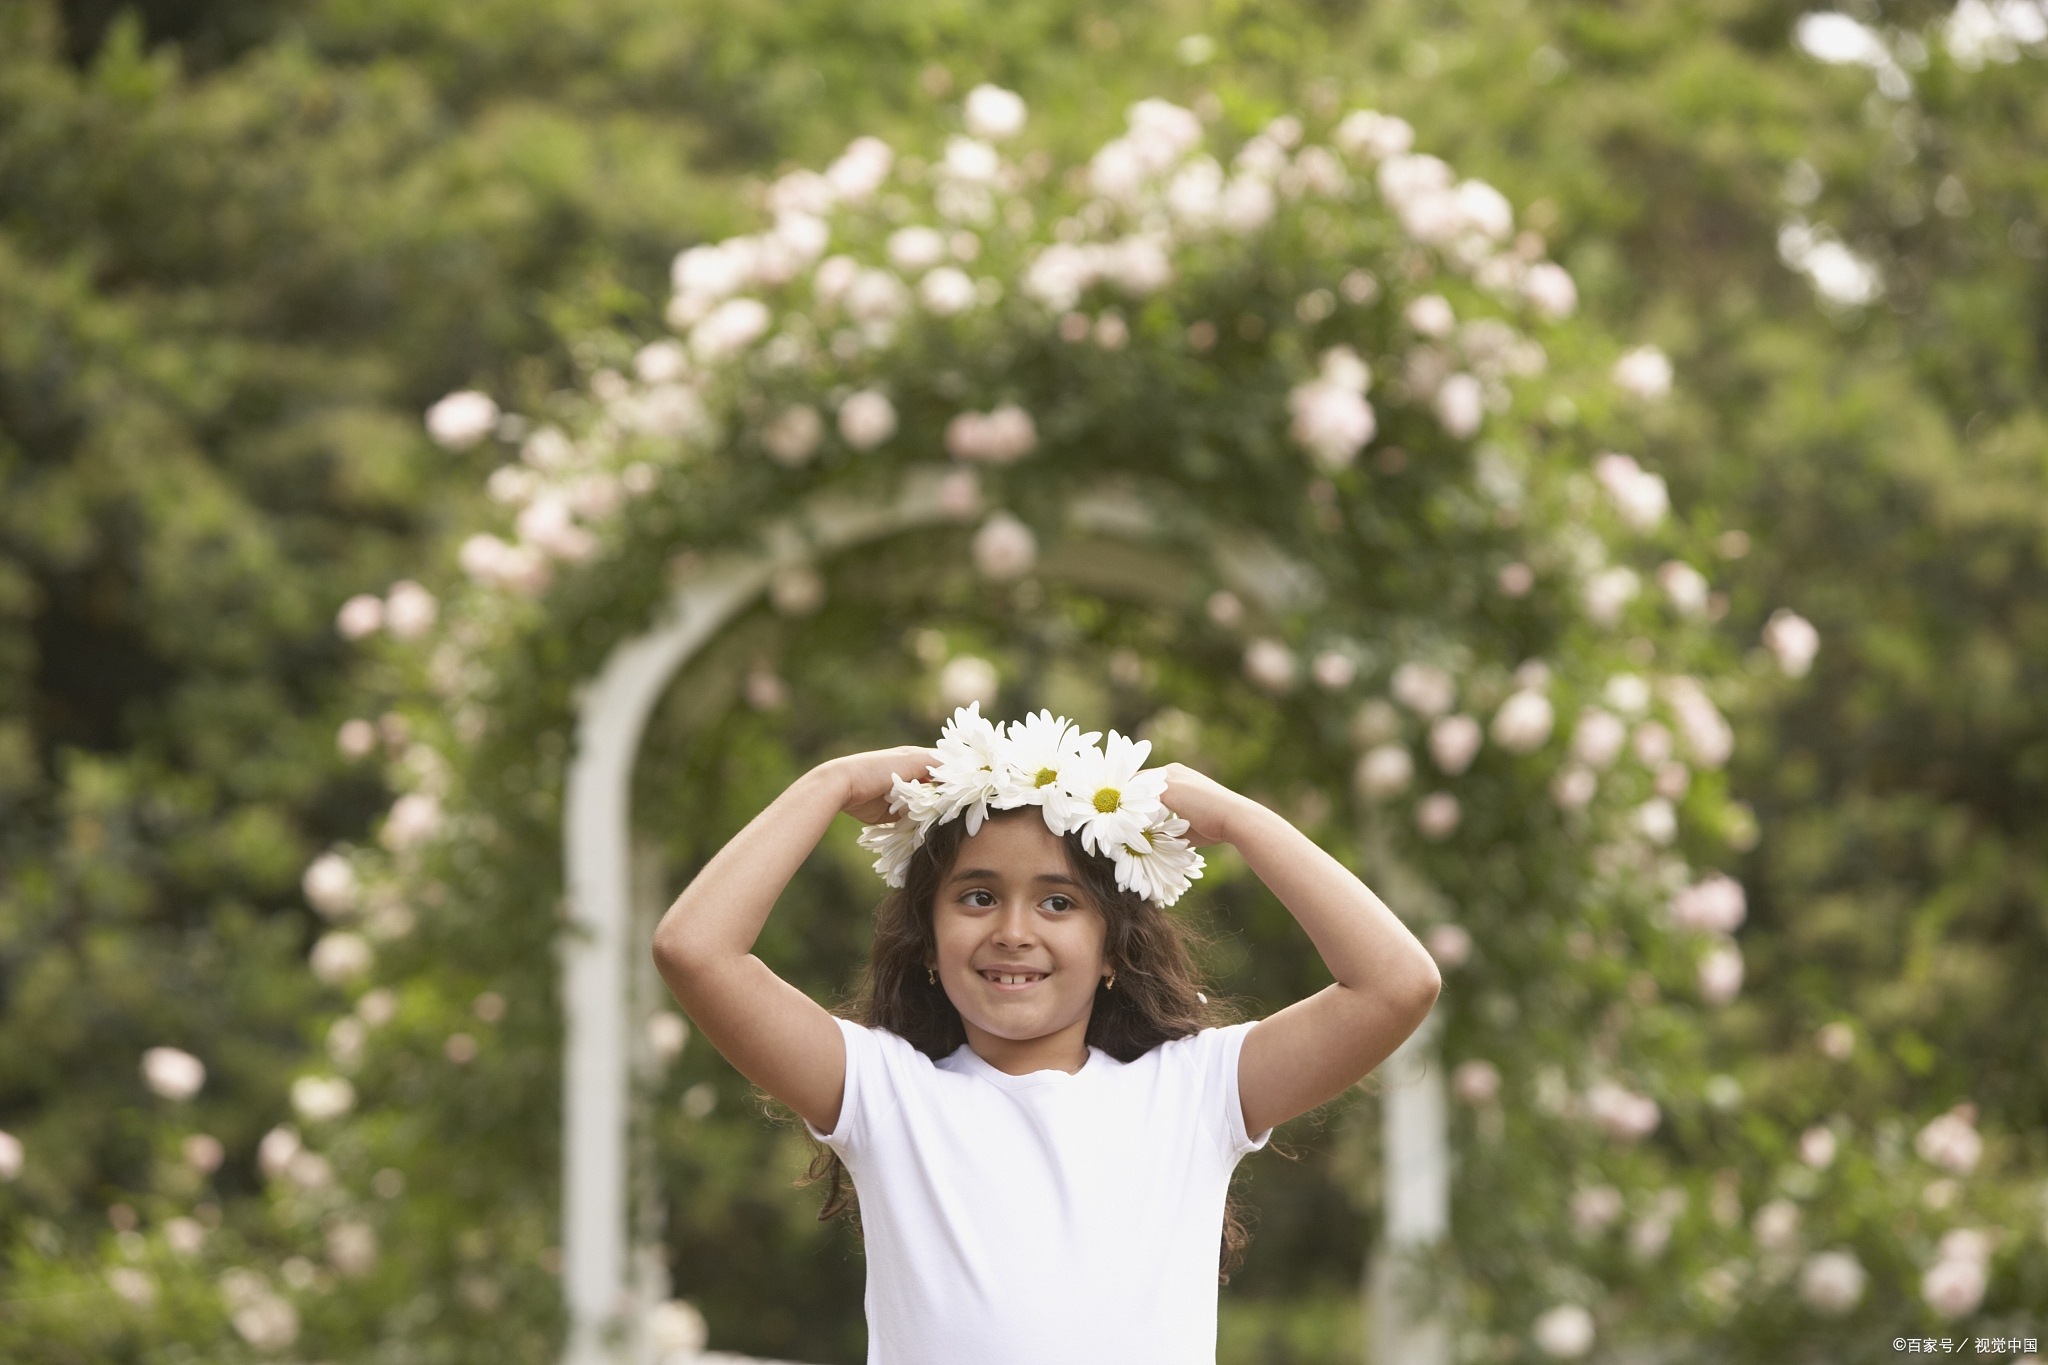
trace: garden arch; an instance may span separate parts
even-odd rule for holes
[[[1701,529],[1672,519],[1663,479],[1611,447],[1644,438],[1640,415],[1671,387],[1670,365],[1567,324],[1576,290],[1497,191],[1413,150],[1405,122],[1366,110],[1247,124],[1217,153],[1194,111],[1147,100],[1087,165],[1053,177],[1048,156],[1005,157],[995,144],[1022,128],[1022,102],[986,87],[968,99],[967,129],[930,162],[861,138],[825,172],[794,171],[767,189],[772,229],[681,253],[665,339],[602,334],[577,343],[584,382],[508,415],[482,393],[450,394],[427,418],[434,438],[458,450],[495,438],[518,452],[489,477],[511,535],[472,534],[443,617],[416,583],[351,604],[344,618],[426,646],[384,658],[415,689],[411,740],[386,738],[400,795],[371,849],[328,854],[307,889],[323,913],[360,922],[423,987],[392,1048],[394,1087],[427,1066],[501,1057],[508,1087],[541,1069],[562,1079],[562,1264],[570,1365],[647,1358],[627,1217],[632,757],[666,683],[790,567],[915,528],[976,523],[974,571],[995,582],[1026,572],[1040,533],[1086,503],[1100,535],[1143,539],[1149,514],[1212,598],[1199,630],[1200,697],[1288,697],[1271,711],[1296,773],[1356,825],[1374,884],[1417,923],[1452,976],[1435,1021],[1388,1069],[1384,1265],[1417,1263],[1420,1292],[1378,1284],[1380,1357],[1427,1362],[1449,1349],[1439,1312],[1464,1278],[1485,1282],[1466,1326],[1587,1344],[1604,1286],[1648,1283],[1657,1266],[1615,1263],[1561,1218],[1579,1185],[1634,1192],[1655,1245],[1671,1238],[1672,1155],[1644,1142],[1665,1112],[1654,1097],[1698,1094],[1705,1062],[1679,998],[1724,999],[1741,980],[1726,881],[1694,874],[1747,818],[1727,801],[1726,649],[1714,636]],[[465,1175],[529,1291],[509,1300],[482,1269],[488,1228],[404,1249],[424,1275],[449,1274],[477,1329],[532,1342],[559,1328],[546,1294],[553,1220]],[[487,981],[519,977],[555,926],[553,836],[562,838],[572,933],[560,943],[566,1053],[535,1031],[486,1055],[467,1031]],[[451,1074],[399,1123],[327,1105],[313,1137],[397,1165],[426,1133],[474,1129]],[[344,926],[313,956],[332,983],[360,990],[378,949]],[[489,925],[496,957],[444,984],[433,952]],[[494,1132],[465,1138],[505,1176],[529,1171],[539,1144]],[[1460,1244],[1451,1245],[1447,1131],[1459,1135]],[[1459,1063],[1452,1112],[1431,1047]],[[1663,1009],[1658,1029],[1629,1033],[1631,1010]],[[682,549],[692,564],[672,593],[659,589]],[[430,934],[406,944],[413,899]],[[1226,584],[1271,601],[1246,610]]]

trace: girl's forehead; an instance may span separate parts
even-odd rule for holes
[[[1023,851],[1039,851],[1063,854],[1064,842],[1052,833],[1035,807],[1026,807],[1014,812],[996,812],[986,819],[977,833],[963,838],[961,848],[964,853],[970,850],[988,850],[998,847]]]
[[[1072,880],[1064,841],[1051,833],[1042,819],[1013,817],[987,820],[976,834],[962,839],[954,864],[956,877],[976,869],[1023,877],[1049,876]]]

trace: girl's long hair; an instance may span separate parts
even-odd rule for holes
[[[1190,949],[1198,941],[1193,931],[1153,903],[1118,887],[1110,858],[1088,853],[1076,833],[1063,837],[1068,864],[1106,920],[1105,964],[1115,969],[1115,989],[1097,986],[1085,1042],[1128,1064],[1166,1041],[1232,1022],[1228,1009],[1202,995]],[[929,982],[926,964],[936,958],[933,915],[939,889],[952,869],[964,836],[964,818],[934,826],[909,863],[903,888],[891,890],[878,906],[870,959],[841,1015],[861,1024],[895,1033],[937,1062],[967,1042],[963,1021],[941,985]],[[799,1185],[827,1184],[820,1220],[828,1220],[854,1206],[853,1182],[837,1154],[812,1139],[816,1154]],[[1243,1207],[1233,1194],[1226,1202],[1219,1267],[1221,1283],[1240,1265],[1251,1234]],[[991,813],[990,820],[1038,815],[1034,806]]]

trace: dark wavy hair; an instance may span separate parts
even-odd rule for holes
[[[1105,963],[1116,971],[1116,988],[1097,987],[1085,1041],[1123,1062],[1133,1061],[1162,1043],[1235,1021],[1229,1008],[1204,996],[1191,951],[1201,943],[1194,931],[1153,903],[1117,886],[1112,859],[1087,852],[1076,833],[1063,837],[1069,867],[1106,920]],[[870,959],[840,1015],[860,1024],[894,1033],[937,1062],[967,1042],[964,1024],[942,985],[929,982],[926,964],[935,958],[934,909],[938,892],[952,870],[965,835],[963,818],[934,826],[908,865],[904,887],[890,891],[878,905]],[[828,1189],[819,1216],[822,1222],[850,1209],[857,1226],[858,1214],[852,1182],[838,1155],[812,1139],[815,1155],[799,1184],[825,1183]],[[1241,1263],[1251,1233],[1244,1209],[1234,1194],[1226,1200],[1218,1279],[1224,1284]],[[1037,815],[1034,806],[990,813],[990,820]]]

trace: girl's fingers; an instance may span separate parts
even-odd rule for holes
[[[903,777],[906,781],[927,779],[931,768],[939,762],[939,756],[935,750],[923,748],[913,748],[902,762],[893,769],[894,775]]]
[[[889,797],[897,777],[909,781],[924,780],[939,757],[935,751],[907,746],[899,749],[875,751],[855,756],[849,761],[855,764],[852,799],[842,810],[868,824],[887,823],[895,818],[889,807]]]

